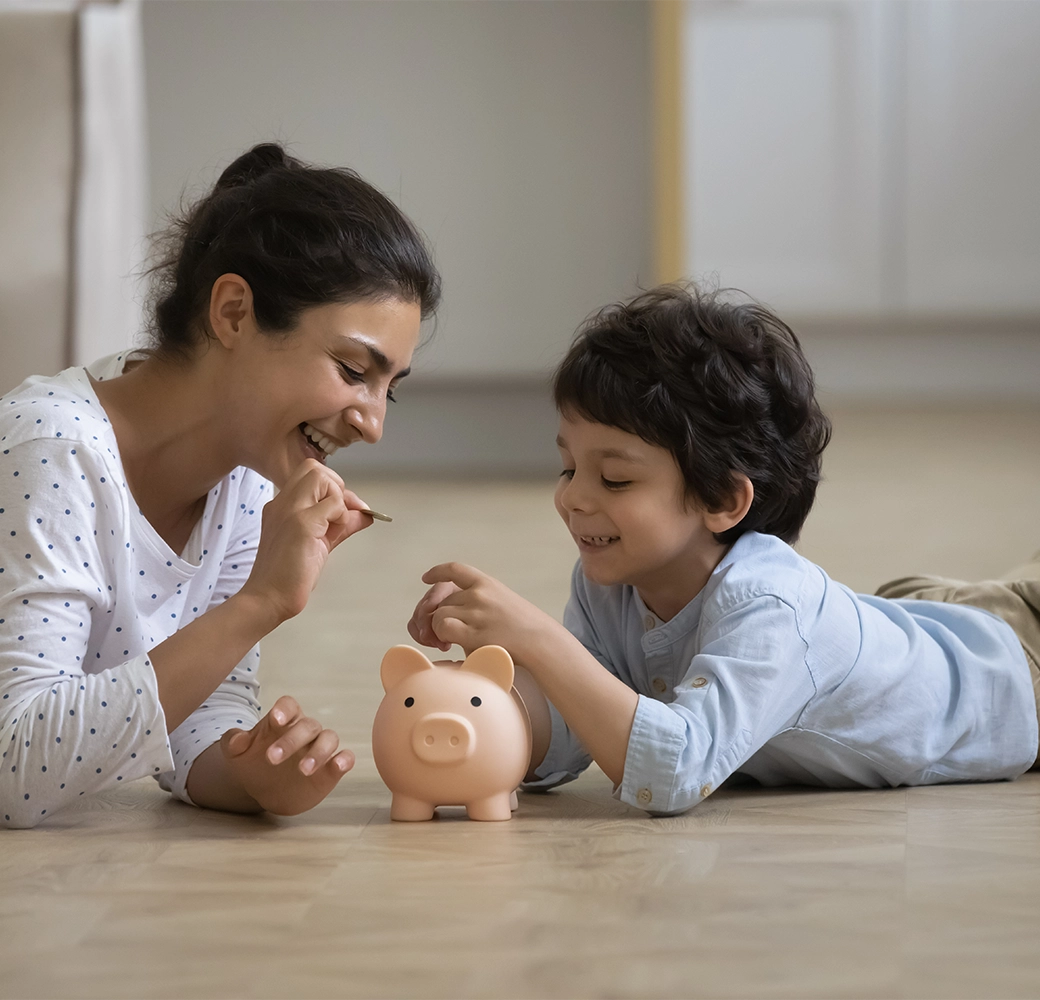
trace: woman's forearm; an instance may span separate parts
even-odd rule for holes
[[[253,813],[262,811],[260,806],[241,786],[228,767],[219,743],[214,743],[196,758],[191,767],[186,786],[188,794],[194,803],[201,807],[243,813]]]
[[[173,731],[207,698],[258,641],[280,624],[269,605],[254,597],[240,593],[208,611],[153,649],[149,654],[169,732]]]

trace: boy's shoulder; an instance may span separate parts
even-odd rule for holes
[[[703,591],[705,602],[729,607],[762,597],[771,597],[793,605],[803,600],[807,588],[826,579],[822,569],[795,551],[792,547],[777,536],[748,531],[734,543],[711,575]]]

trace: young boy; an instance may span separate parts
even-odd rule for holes
[[[615,796],[650,813],[675,813],[692,807],[734,774],[769,785],[797,783],[837,787],[877,787],[1015,778],[1037,761],[1040,636],[1040,563],[1010,579],[974,585],[924,579],[896,581],[872,596],[854,594],[791,548],[813,503],[830,426],[815,400],[812,373],[791,330],[763,307],[669,285],[602,311],[585,324],[554,377],[562,472],[555,503],[581,554],[562,626],[497,581],[466,565],[440,564],[422,577],[431,587],[408,624],[413,639],[442,649],[500,644],[533,675],[538,687],[521,686],[537,732],[527,788],[546,788],[573,779],[594,759],[615,784]]]

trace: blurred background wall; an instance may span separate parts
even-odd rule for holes
[[[324,3],[273,0],[264,3],[151,1],[143,9],[153,214],[177,202],[188,180],[190,193],[200,192],[229,160],[258,139],[280,138],[304,159],[351,166],[397,201],[430,238],[444,281],[444,297],[435,332],[389,417],[381,446],[344,453],[344,464],[368,469],[540,471],[555,462],[553,413],[547,403],[544,379],[580,320],[594,308],[652,282],[649,5],[642,2],[426,2],[370,0]]]
[[[345,452],[348,466],[383,472],[540,473],[556,466],[545,378],[578,324],[592,309],[666,278],[686,276],[743,288],[777,308],[799,330],[828,400],[880,406],[1040,400],[1040,4],[1031,0],[543,0],[340,0],[158,0],[97,3],[0,1],[0,391],[33,370],[50,370],[126,344],[140,326],[140,291],[127,284],[145,232],[162,224],[164,211],[204,191],[228,161],[254,142],[278,138],[305,160],[352,166],[399,202],[431,239],[445,282],[444,306],[379,448]],[[46,243],[39,267],[25,247]],[[49,294],[32,291],[44,271]]]

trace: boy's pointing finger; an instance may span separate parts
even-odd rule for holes
[[[450,562],[437,565],[426,572],[422,577],[423,583],[432,584],[446,582],[451,582],[464,589],[474,585],[483,578],[483,574],[470,565],[454,562]]]

